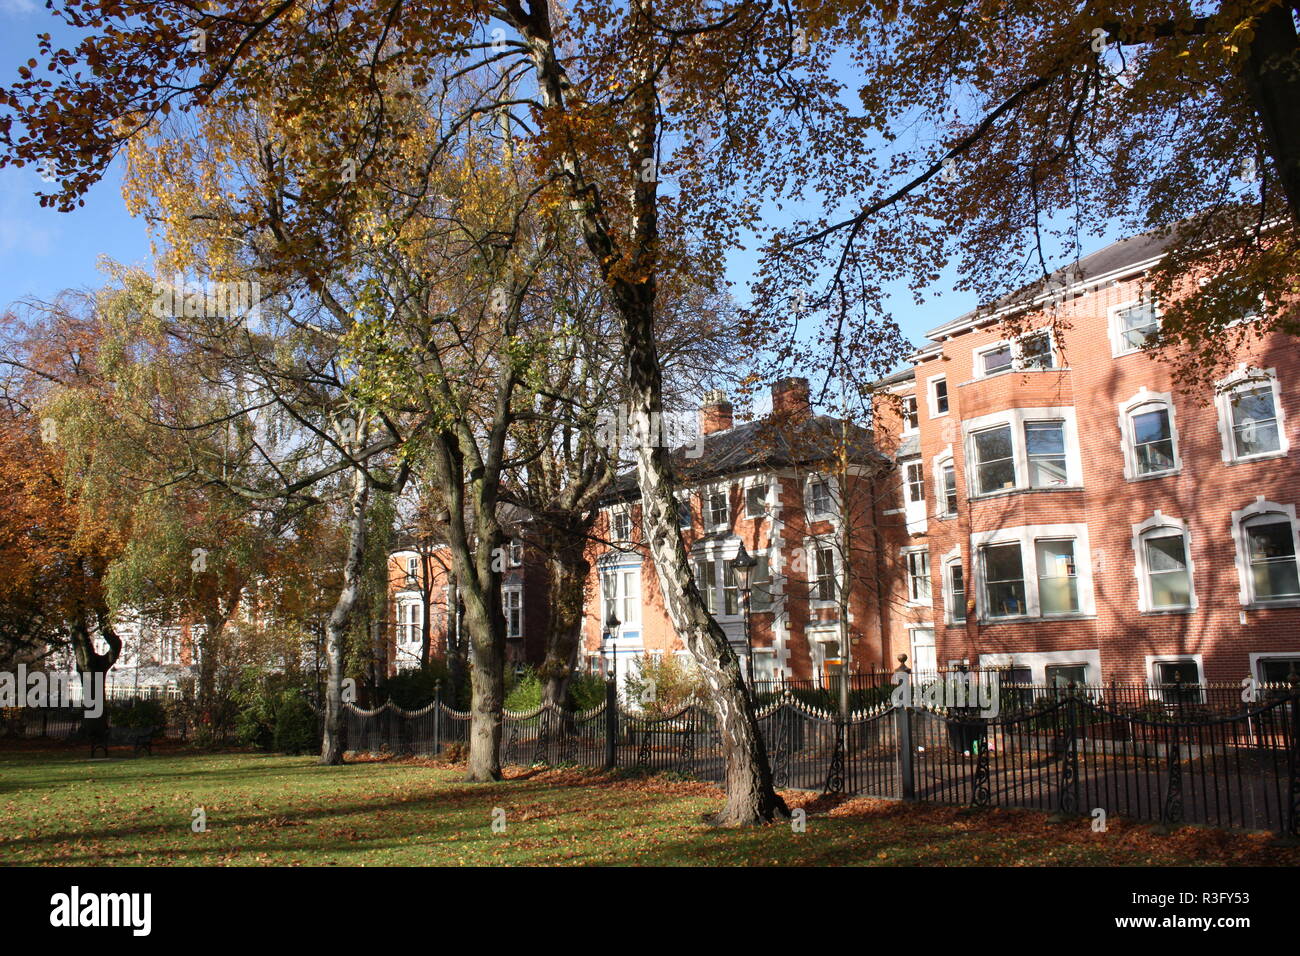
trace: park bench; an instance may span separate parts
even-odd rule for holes
[[[159,731],[158,728],[133,728],[112,726],[88,731],[87,735],[91,745],[91,757],[93,758],[98,750],[102,749],[106,758],[109,754],[109,746],[132,746],[134,755],[144,750],[152,756],[152,741]]]

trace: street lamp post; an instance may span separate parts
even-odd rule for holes
[[[611,657],[611,667],[607,669],[607,674],[616,681],[617,677],[617,646],[616,639],[620,622],[611,604],[605,623],[605,645],[610,649]]]
[[[742,600],[744,633],[747,655],[748,678],[751,694],[754,690],[753,653],[750,622],[750,603],[753,571],[757,565],[757,559],[748,554],[742,542],[735,557],[731,563]]]

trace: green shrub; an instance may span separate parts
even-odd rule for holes
[[[456,704],[448,696],[450,684],[448,667],[443,661],[435,659],[421,668],[402,671],[387,680],[383,686],[382,691],[392,703],[406,710],[420,709],[427,705],[434,699],[436,685],[441,682],[444,702],[452,706]]]
[[[647,653],[635,660],[624,686],[626,702],[631,708],[650,715],[669,715],[677,712],[693,698],[704,696],[705,686],[694,660],[674,654],[652,655]]]
[[[543,690],[542,681],[535,669],[530,666],[525,668],[522,674],[517,675],[511,670],[507,671],[505,709],[517,712],[529,712],[537,709],[541,704]]]
[[[580,712],[589,710],[605,702],[606,696],[606,683],[603,677],[596,673],[580,672],[571,677],[568,689],[569,706]]]
[[[161,731],[166,727],[166,712],[162,701],[151,699],[134,699],[110,705],[109,720],[110,725],[126,728],[144,730],[153,729]]]
[[[276,709],[273,739],[274,751],[292,754],[312,752],[317,748],[316,728],[317,724],[316,716],[298,690],[286,690],[281,693]]]
[[[273,748],[278,708],[285,690],[291,689],[289,679],[283,674],[270,672],[254,667],[248,667],[239,676],[230,695],[237,709],[233,724],[236,738],[240,743],[268,751]]]

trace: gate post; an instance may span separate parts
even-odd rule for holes
[[[617,762],[618,723],[619,718],[617,689],[616,682],[609,678],[606,682],[605,759],[605,769],[613,769]]]
[[[1300,685],[1293,670],[1289,680],[1289,700],[1285,706],[1288,712],[1290,737],[1288,751],[1289,799],[1283,822],[1284,828],[1283,835],[1295,839],[1300,839],[1300,695]]]
[[[441,722],[442,704],[441,679],[435,679],[433,737],[433,754],[436,755],[440,754],[442,750],[441,741]]]
[[[899,655],[900,667],[893,672],[892,683],[900,686],[902,693],[902,705],[896,703],[893,709],[897,746],[897,757],[900,782],[900,796],[905,801],[912,801],[916,800],[914,758],[915,752],[912,741],[912,728],[911,724],[912,704],[911,670],[906,665],[907,655]]]

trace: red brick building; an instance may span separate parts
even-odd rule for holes
[[[887,595],[877,584],[892,574],[877,526],[877,504],[895,481],[889,461],[873,449],[869,432],[811,412],[807,380],[795,377],[778,383],[772,389],[772,413],[755,421],[735,424],[731,406],[720,392],[710,395],[701,411],[701,436],[695,445],[674,450],[671,459],[679,490],[680,524],[702,595],[749,672],[749,647],[753,647],[752,671],[756,679],[817,677],[838,667],[847,634],[855,669],[878,667],[888,662]],[[593,568],[585,611],[584,651],[588,669],[608,671],[617,657],[620,677],[640,656],[687,653],[666,614],[653,562],[642,542],[641,508],[634,474],[627,474],[604,503],[588,558]],[[744,603],[732,562],[743,550],[758,561],[752,575],[749,642],[745,634]]]
[[[464,654],[463,606],[459,600],[447,545],[434,541],[421,542],[407,536],[389,556],[389,591],[387,616],[378,651],[384,673],[390,674],[420,666],[424,629],[429,628],[429,657],[445,660],[459,649]],[[546,564],[542,556],[526,542],[525,529],[527,516],[514,507],[505,519],[506,527],[514,531],[502,553],[502,595],[507,631],[506,666],[516,669],[544,661],[546,634],[549,623]]]
[[[1262,335],[1240,354],[1240,366],[1212,389],[1184,394],[1174,364],[1140,348],[1160,321],[1160,307],[1144,292],[1144,277],[1160,258],[1163,241],[1146,235],[1114,244],[1087,258],[1011,333],[997,310],[972,311],[931,331],[911,366],[880,384],[902,401],[877,403],[877,443],[897,461],[905,493],[903,521],[887,525],[902,578],[894,582],[893,647],[921,670],[958,663],[1006,667],[1035,681],[1198,680],[1281,679],[1300,658],[1300,574],[1297,567],[1300,470],[1296,466],[1300,357],[1294,337]]]

